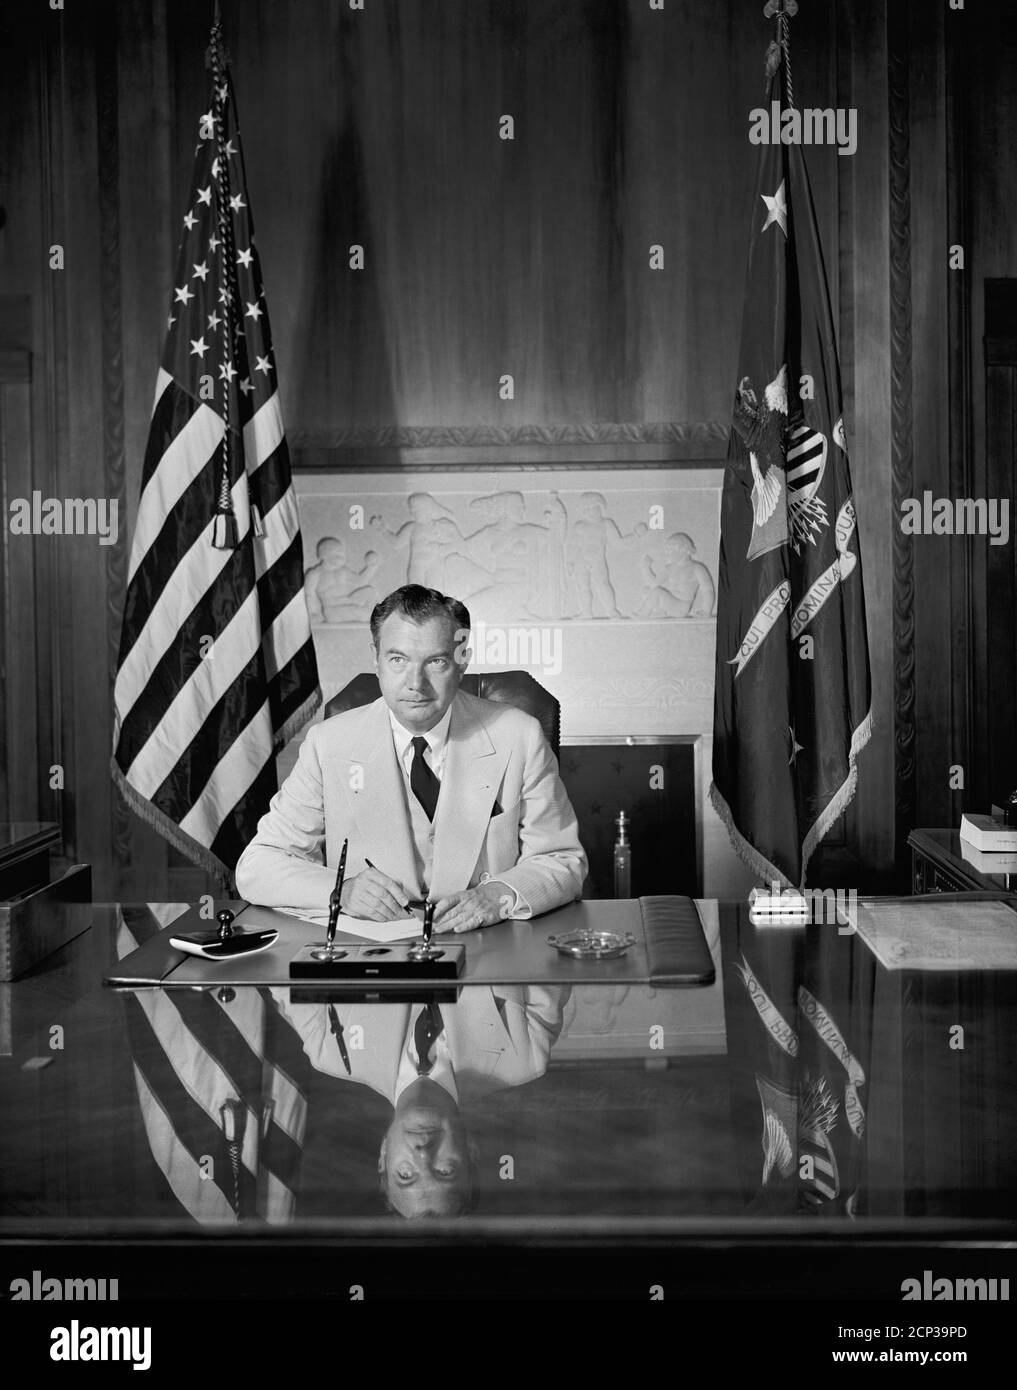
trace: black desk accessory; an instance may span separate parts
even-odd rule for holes
[[[304,947],[291,960],[289,970],[290,980],[370,980],[397,981],[410,986],[416,980],[456,980],[461,975],[465,957],[465,948],[459,943],[432,948],[429,955],[423,956],[418,948],[414,953],[416,943],[396,942],[388,945],[353,943],[337,948],[328,959],[322,959],[313,947]]]
[[[290,962],[289,972],[291,980],[316,979],[408,981],[417,980],[455,980],[462,973],[466,949],[458,942],[437,946],[432,941],[434,902],[428,900],[424,907],[422,940],[410,942],[396,942],[386,945],[360,943],[326,948],[304,947]]]
[[[323,944],[309,948],[313,959],[324,964],[341,958],[345,953],[334,944],[338,920],[341,908],[341,897],[345,874],[348,846],[348,837],[343,844],[338,865],[336,882],[329,900],[329,913],[326,932],[326,938]]]
[[[418,963],[432,962],[441,959],[445,953],[443,949],[435,946],[432,940],[435,905],[434,901],[428,899],[424,905],[421,941],[411,943],[408,948],[409,958]]]
[[[271,929],[260,929],[245,931],[235,928],[233,911],[223,908],[217,915],[218,931],[187,933],[170,937],[170,945],[188,954],[200,956],[208,960],[221,961],[261,951],[273,946],[278,938],[278,931]]]

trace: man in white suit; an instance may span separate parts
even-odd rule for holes
[[[469,614],[463,603],[418,585],[407,585],[386,597],[371,613],[371,632],[381,697],[370,705],[332,717],[308,730],[293,772],[273,799],[235,870],[238,893],[265,906],[322,912],[327,906],[343,841],[349,839],[342,911],[378,922],[405,917],[411,900],[434,899],[436,932],[465,932],[506,918],[526,919],[579,898],[587,868],[574,813],[538,720],[512,707],[471,697],[458,689],[468,663]]]
[[[535,1080],[545,1074],[552,1045],[561,1031],[563,1012],[571,986],[474,986],[462,991],[458,1003],[437,1006],[393,1000],[384,1004],[304,1003],[285,989],[271,990],[281,1013],[294,1028],[313,1067],[340,1080],[368,1086],[391,1103],[394,1111],[381,1144],[378,1162],[379,1183],[389,1209],[406,1217],[459,1214],[470,1209],[476,1196],[477,1150],[462,1109],[492,1093]]]

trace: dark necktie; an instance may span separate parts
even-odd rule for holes
[[[422,736],[417,736],[412,739],[414,753],[410,773],[410,788],[426,814],[429,821],[433,821],[441,783],[424,759],[424,751],[427,746],[427,740]]]
[[[423,1008],[418,1016],[414,1030],[414,1042],[418,1058],[417,1069],[419,1075],[428,1075],[433,1068],[433,1061],[430,1056],[432,1046],[444,1028],[444,1023],[439,1006],[435,1003],[429,1003]]]

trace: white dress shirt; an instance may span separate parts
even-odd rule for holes
[[[398,1103],[399,1098],[406,1089],[420,1078],[414,1032],[417,1019],[426,1005],[414,1005],[410,1012],[410,1016],[396,1080],[393,1104]],[[458,1105],[459,1095],[445,1028],[444,1027],[433,1043],[431,1053],[434,1062],[427,1077],[441,1086]]]
[[[396,756],[403,773],[407,798],[413,796],[410,780],[414,752],[412,744],[413,737],[422,736],[428,742],[423,754],[424,760],[441,783],[448,747],[452,710],[452,705],[434,727],[421,736],[404,728],[390,708],[389,716]],[[532,910],[522,895],[516,889],[504,884],[514,894],[514,902],[508,917],[512,919],[527,919],[532,916]],[[485,875],[481,882],[491,882],[504,883],[499,879],[491,879]]]
[[[424,760],[441,782],[447,751],[452,710],[450,706],[438,724],[422,735],[427,741],[427,747],[424,752]],[[396,754],[404,775],[408,793],[410,784],[410,774],[413,758],[412,739],[418,735],[404,728],[390,709],[389,714]]]

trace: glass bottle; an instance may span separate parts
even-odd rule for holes
[[[617,837],[613,852],[614,884],[614,898],[631,898],[631,846],[628,839],[629,821],[625,812],[621,811],[616,819]]]

